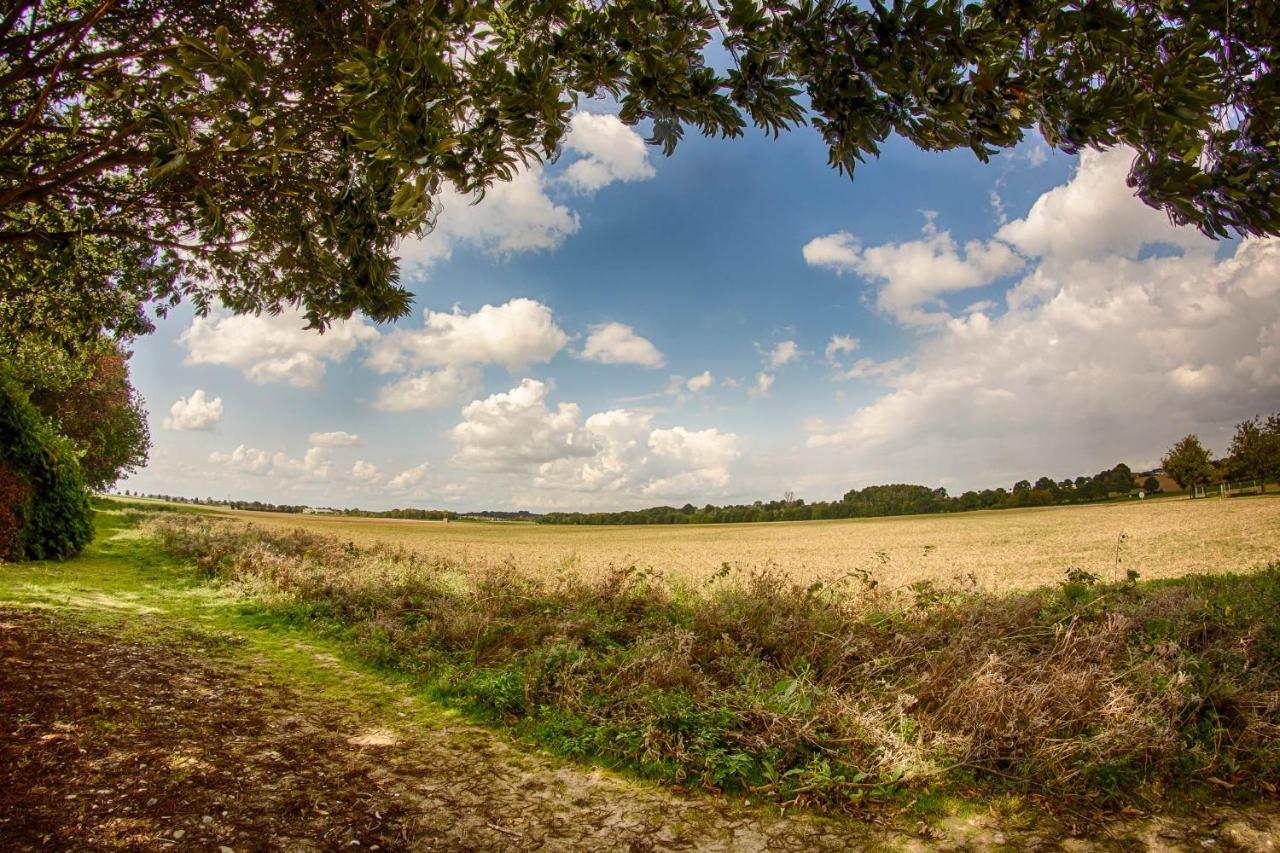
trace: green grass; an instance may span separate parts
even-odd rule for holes
[[[108,628],[124,640],[147,643],[176,643],[249,661],[266,675],[304,686],[309,693],[331,699],[360,715],[370,715],[403,724],[438,727],[458,718],[458,713],[434,702],[409,676],[370,665],[357,649],[282,612],[227,592],[165,553],[139,531],[136,518],[122,511],[96,511],[96,538],[81,556],[67,561],[0,564],[0,605],[58,611],[67,617]]]
[[[1045,798],[1105,809],[1215,798],[1259,795],[1258,781],[1280,776],[1280,710],[1265,702],[1280,689],[1280,570],[1110,585],[1081,574],[1040,590],[999,595],[919,584],[907,596],[884,596],[871,587],[799,587],[766,572],[744,586],[670,589],[643,573],[625,573],[595,585],[567,577],[551,583],[509,569],[475,579],[408,553],[365,549],[309,533],[277,534],[171,514],[161,525],[169,551],[135,526],[136,513],[98,512],[98,538],[79,560],[0,567],[0,604],[57,609],[141,641],[179,642],[244,659],[364,713],[404,715],[431,727],[458,712],[564,755],[672,783],[745,793],[753,799],[849,810],[908,807],[914,815],[956,814],[983,802],[1007,809]],[[1116,718],[1105,707],[1127,701],[1131,708]]]

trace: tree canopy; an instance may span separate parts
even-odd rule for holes
[[[129,354],[115,341],[99,338],[69,353],[59,347],[28,337],[22,341],[11,361],[12,373],[28,391],[32,405],[48,420],[57,433],[67,438],[76,449],[84,482],[91,489],[105,489],[146,463],[152,445],[144,402],[130,381],[128,366]]]
[[[219,301],[238,313],[298,306],[315,328],[359,311],[380,322],[406,314],[411,299],[398,280],[397,243],[431,227],[446,184],[468,193],[510,177],[523,163],[555,157],[574,109],[586,97],[604,95],[616,101],[623,121],[644,126],[651,142],[670,154],[688,127],[708,135],[735,136],[751,124],[770,133],[810,124],[828,144],[831,166],[850,174],[894,134],[928,150],[967,148],[983,160],[1037,129],[1058,150],[1130,145],[1138,152],[1129,180],[1142,200],[1211,235],[1280,233],[1280,89],[1274,51],[1280,40],[1280,6],[1245,0],[917,0],[861,5],[835,0],[615,0],[542,0],[535,2],[241,0],[13,0],[0,15],[0,297],[12,320],[59,317],[58,336],[91,338],[101,328],[127,335],[148,330],[144,305],[161,310],[186,297],[202,311]],[[708,63],[708,47],[719,38],[731,53],[727,71]]]
[[[1280,476],[1280,413],[1274,413],[1264,421],[1259,416],[1238,423],[1228,451],[1229,462],[1227,471],[1234,476],[1242,476],[1258,480],[1261,491],[1265,491],[1266,481]]]
[[[1168,473],[1184,489],[1193,489],[1198,486],[1203,486],[1213,482],[1217,476],[1210,454],[1195,434],[1189,434],[1180,440],[1170,449],[1162,460],[1162,465]]]

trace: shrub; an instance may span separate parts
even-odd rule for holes
[[[207,575],[237,584],[291,619],[346,633],[372,662],[424,678],[445,697],[573,756],[592,756],[674,782],[748,791],[773,801],[851,807],[948,783],[970,789],[974,782],[1102,804],[1139,800],[1179,786],[1227,783],[1243,790],[1280,772],[1280,565],[1251,575],[1110,584],[1077,569],[1060,585],[1007,594],[920,586],[897,596],[856,574],[824,584],[798,585],[773,568],[697,590],[673,589],[651,574],[624,568],[601,580],[523,575],[512,566],[473,571],[389,546],[366,549],[303,531],[283,533],[173,515],[151,522],[169,553],[192,561]]]
[[[92,513],[75,453],[67,440],[55,434],[30,402],[27,394],[9,374],[0,368],[0,560],[61,559],[78,553],[93,537]]]

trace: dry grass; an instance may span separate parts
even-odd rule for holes
[[[858,569],[869,571],[883,584],[896,589],[924,579],[943,583],[973,575],[980,586],[993,590],[1025,589],[1059,581],[1068,567],[1081,568],[1110,580],[1115,572],[1118,540],[1123,532],[1120,575],[1132,568],[1148,579],[1252,568],[1280,557],[1280,497],[1195,500],[1167,499],[1142,502],[876,519],[727,525],[582,527],[472,522],[441,523],[237,512],[231,514],[277,530],[302,528],[364,545],[393,544],[479,571],[510,562],[526,572],[556,571],[569,566],[586,580],[606,577],[613,568],[635,566],[693,583],[720,571],[725,562],[743,570],[776,565],[793,581],[804,583]]]
[[[779,802],[851,807],[927,793],[935,784],[964,791],[978,784],[1101,805],[1163,801],[1167,791],[1212,785],[1260,795],[1280,773],[1280,564],[1245,575],[1207,575],[1168,581],[1102,583],[1082,570],[1056,584],[1025,592],[994,593],[922,583],[896,594],[864,577],[807,586],[768,568],[701,588],[673,587],[639,570],[585,579],[576,573],[524,573],[517,564],[482,571],[385,545],[365,548],[303,531],[274,532],[229,522],[171,514],[150,524],[169,553],[251,596],[284,619],[346,637],[374,663],[417,678],[439,694],[567,754],[625,764],[670,781],[745,791]]]

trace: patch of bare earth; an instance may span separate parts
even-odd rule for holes
[[[257,850],[826,850],[879,848],[1115,848],[1266,849],[1280,829],[1276,813],[1223,813],[1208,821],[1145,821],[1096,829],[1094,839],[1071,839],[1058,823],[1000,827],[995,819],[952,821],[944,828],[895,833],[863,822],[819,820],[742,807],[726,798],[681,795],[533,755],[482,729],[464,724],[399,726],[384,719],[366,719],[333,701],[263,677],[264,669],[245,656],[171,643],[132,643],[59,615],[0,608],[0,849]]]

